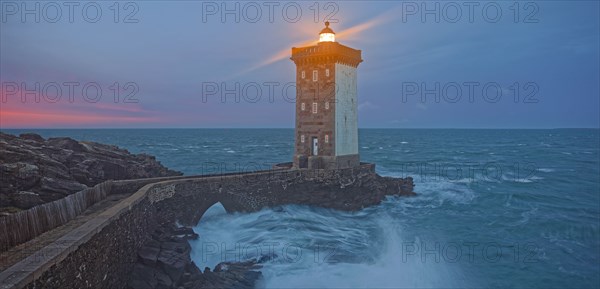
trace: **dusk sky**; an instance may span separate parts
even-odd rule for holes
[[[314,44],[325,20],[330,20],[338,42],[362,51],[364,61],[358,68],[359,128],[531,128],[600,127],[599,1],[555,1],[519,2],[518,7],[512,2],[428,2],[424,8],[421,2],[370,1],[312,2],[222,2],[178,1],[122,2],[116,7],[111,0],[83,9],[87,2],[76,2],[71,16],[64,2],[2,2],[0,36],[2,93],[0,128],[250,128],[293,127],[295,65],[290,59],[291,48]],[[213,93],[214,84],[232,89],[238,84],[241,89],[222,98],[223,91]],[[32,9],[39,3],[39,14],[22,14],[23,4]],[[29,91],[35,91],[37,82],[40,92],[25,94],[25,104],[21,100],[23,86]],[[239,4],[238,14],[223,14],[222,8],[234,9]],[[438,4],[439,11],[423,15],[422,8],[435,9]],[[59,86],[63,96],[53,102]],[[263,92],[256,102],[258,86]],[[130,93],[134,96],[127,102],[123,99]],[[98,86],[103,94],[95,98]],[[116,102],[114,97],[116,91],[121,95]],[[69,84],[74,90],[70,100]]]

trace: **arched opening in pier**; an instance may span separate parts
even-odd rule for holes
[[[219,218],[228,213],[233,212],[233,210],[231,210],[232,206],[225,201],[217,200],[206,201],[201,203],[194,207],[192,213],[194,218],[188,219],[188,225],[196,226],[200,222],[205,219],[210,219]],[[179,217],[185,218],[185,216],[181,216]]]
[[[224,206],[221,202],[216,202],[204,211],[204,212],[200,217],[200,223],[204,220],[209,220],[215,218],[217,218],[225,214],[227,214],[227,211]]]

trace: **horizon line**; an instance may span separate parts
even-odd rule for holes
[[[67,127],[45,128],[33,128],[29,127],[25,128],[13,127],[11,128],[0,128],[0,130],[110,130],[131,130],[135,129],[142,130],[169,129],[296,129],[293,127],[146,127],[121,127],[117,128],[111,127],[94,127],[90,128],[82,127]],[[360,127],[357,129],[457,129],[476,130],[480,129],[491,130],[501,130],[505,129],[524,130],[541,130],[564,129],[600,129],[600,127],[526,127],[522,128],[516,127],[483,127],[479,128],[475,127],[429,127],[425,128],[413,127]]]

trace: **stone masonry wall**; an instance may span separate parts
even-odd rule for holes
[[[145,199],[117,218],[109,225],[104,228],[88,241],[77,248],[62,261],[52,266],[33,282],[29,284],[26,288],[123,288],[137,259],[136,252],[149,238],[149,234],[156,225],[156,211],[149,201]]]

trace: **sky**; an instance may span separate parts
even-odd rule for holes
[[[599,1],[480,2],[442,1],[417,2],[407,1],[365,1],[227,2],[193,1],[70,2],[4,1],[0,3],[0,128],[292,128],[294,124],[295,67],[290,58],[291,48],[315,44],[324,21],[329,20],[339,43],[362,51],[363,62],[358,66],[358,94],[359,128],[596,128],[600,127],[600,44]]]

